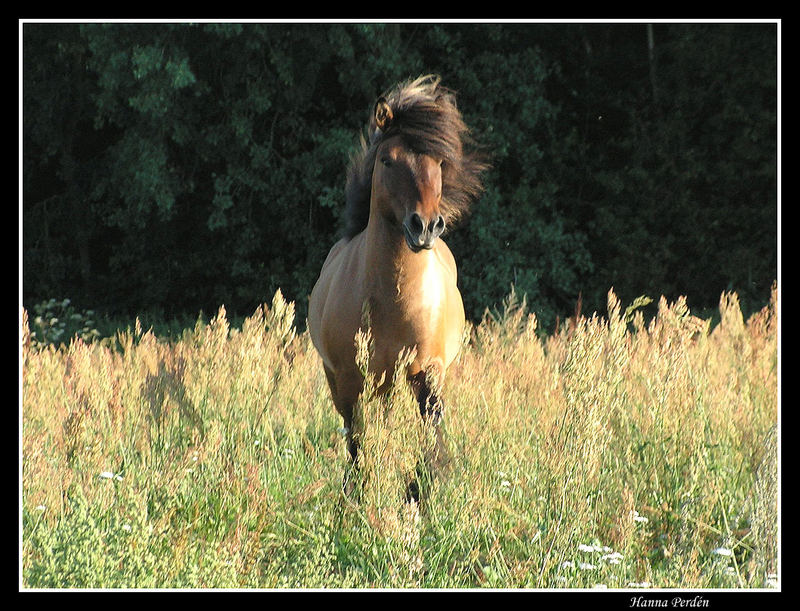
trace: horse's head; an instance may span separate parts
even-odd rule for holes
[[[482,192],[480,175],[486,168],[482,155],[474,151],[466,151],[463,146],[468,130],[456,106],[454,93],[441,86],[438,77],[429,75],[402,83],[377,100],[368,125],[367,138],[363,139],[360,152],[353,156],[349,167],[346,187],[345,236],[350,239],[366,228],[373,210],[395,224],[405,237],[412,250],[431,248],[446,225],[451,226],[468,211],[470,202]]]
[[[387,136],[378,147],[375,158],[372,181],[372,200],[382,218],[402,232],[409,247],[414,252],[433,248],[435,241],[444,231],[445,219],[440,210],[442,198],[442,160],[431,155],[413,150],[402,134]],[[382,98],[375,106],[375,125],[383,132],[388,131],[392,118],[392,110]]]

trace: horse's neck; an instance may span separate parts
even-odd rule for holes
[[[409,249],[401,232],[395,227],[391,227],[385,220],[371,217],[365,232],[364,260],[367,283],[385,294],[390,290],[400,292],[410,283],[418,280],[428,267],[434,254],[432,250],[414,253]]]

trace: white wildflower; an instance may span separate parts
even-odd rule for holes
[[[732,551],[730,549],[723,547],[719,547],[711,551],[711,553],[717,555],[725,557],[729,557],[733,555]]]
[[[611,564],[619,564],[623,558],[622,554],[618,552],[612,552],[601,557],[601,559]]]

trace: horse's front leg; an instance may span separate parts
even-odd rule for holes
[[[436,471],[442,472],[448,465],[450,460],[442,434],[442,421],[444,413],[444,404],[440,394],[441,385],[443,376],[436,370],[422,370],[409,377],[410,384],[417,401],[421,416],[425,422],[432,426],[435,437],[435,443],[433,449],[426,457],[426,465]]]
[[[444,407],[439,395],[438,386],[434,381],[429,373],[423,370],[412,376],[409,381],[413,392],[418,404],[421,416],[425,421],[430,423],[435,426],[439,424],[442,418]]]
[[[359,446],[355,428],[355,412],[361,388],[361,382],[358,375],[337,375],[325,365],[324,369],[336,409],[342,417],[347,449],[350,459],[350,463],[344,475],[343,488],[348,495],[354,489],[353,478],[358,469],[358,456]]]

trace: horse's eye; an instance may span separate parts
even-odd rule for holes
[[[389,157],[382,157],[381,159],[381,163],[387,168],[392,166],[393,160]]]

